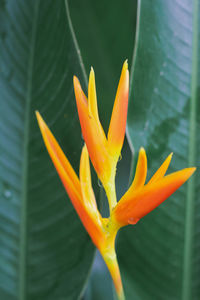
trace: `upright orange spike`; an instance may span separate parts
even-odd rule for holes
[[[165,174],[168,168],[172,158],[173,153],[171,153],[166,159],[160,167],[152,177],[149,181],[148,184],[152,184],[152,183],[157,181],[162,178]]]
[[[88,106],[83,93],[78,79],[74,76],[74,85],[76,100],[78,111],[82,132],[84,139],[86,143],[89,154],[95,169],[101,180],[106,166],[109,167],[109,160],[107,151],[106,147],[107,143],[106,138],[104,134],[93,116],[89,115]]]
[[[114,154],[114,153],[119,157],[123,143],[125,134],[126,123],[127,117],[128,102],[129,84],[129,75],[127,59],[124,63],[117,91],[113,109],[110,123],[108,133],[108,141],[111,153]]]
[[[97,102],[96,88],[95,81],[95,76],[93,68],[91,66],[90,76],[89,76],[88,93],[88,102],[89,114],[95,118],[97,122],[98,121],[99,121],[98,111]]]
[[[147,174],[147,160],[146,153],[143,147],[142,147],[139,152],[139,155],[136,170],[134,179],[129,189],[130,194],[131,193],[135,191],[134,190],[142,187],[145,183],[146,178]]]

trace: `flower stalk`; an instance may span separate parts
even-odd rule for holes
[[[112,211],[115,207],[117,203],[116,191],[115,182],[115,176],[112,176],[110,180],[110,181],[107,182],[104,186],[104,187],[108,201],[109,205],[110,215]]]
[[[119,300],[125,300],[122,282],[115,249],[115,241],[117,233],[121,227],[131,224],[135,224],[143,217],[154,209],[164,201],[182,185],[187,181],[194,172],[196,168],[187,168],[165,176],[173,154],[169,155],[147,184],[146,182],[147,170],[147,159],[145,150],[142,147],[139,152],[138,160],[134,179],[131,185],[127,191],[117,203],[115,184],[116,166],[120,156],[125,134],[128,103],[129,77],[128,64],[126,60],[123,66],[114,104],[109,128],[107,137],[100,122],[98,112],[94,70],[92,68],[89,76],[88,99],[85,95],[77,78],[74,75],[74,86],[76,101],[82,132],[85,142],[81,153],[79,177],[76,174],[71,165],[51,132],[42,118],[39,112],[35,112],[44,142],[54,165],[70,199],[85,228],[95,245],[99,250],[107,266],[113,281],[116,291]],[[100,180],[105,190],[109,204],[110,214],[109,218],[103,218],[97,207],[95,196],[92,186],[89,157]]]

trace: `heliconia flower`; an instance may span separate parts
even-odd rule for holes
[[[115,193],[115,189],[110,189],[115,179],[116,165],[120,155],[124,139],[125,133],[127,114],[128,101],[129,83],[129,74],[127,61],[125,61],[123,67],[117,91],[109,127],[107,137],[106,136],[100,122],[98,113],[95,80],[94,70],[91,68],[89,79],[88,92],[88,100],[82,90],[82,89],[78,79],[74,75],[74,87],[77,106],[82,132],[91,160],[99,178],[102,182],[107,194],[109,194],[110,210],[116,205],[114,193]]]
[[[178,171],[164,177],[171,160],[172,152],[168,157],[146,185],[145,184],[146,177],[147,173],[147,160],[145,151],[142,147],[140,150],[134,179],[130,187],[117,204],[115,208],[112,213],[113,220],[122,226],[130,224],[136,224],[139,220],[158,206],[180,187],[194,172],[196,168],[188,168]]]
[[[44,142],[54,165],[67,192],[71,201],[91,239],[102,255],[107,265],[113,280],[119,299],[124,299],[122,284],[117,260],[115,252],[115,238],[117,233],[118,227],[115,223],[111,225],[108,218],[102,218],[97,206],[91,182],[91,177],[88,152],[86,146],[83,147],[80,162],[79,179],[77,176],[71,165],[51,132],[38,112],[36,112],[37,118]]]
[[[129,79],[128,66],[126,61],[123,66],[107,137],[106,136],[99,120],[97,105],[94,71],[92,69],[90,73],[88,91],[88,101],[84,94],[77,78],[74,76],[74,86],[77,105],[80,122],[83,135],[86,145],[83,147],[80,162],[79,179],[51,132],[38,112],[36,114],[42,135],[47,149],[55,167],[76,211],[93,242],[99,250],[109,270],[113,280],[119,300],[125,300],[119,268],[115,251],[115,240],[118,230],[123,226],[130,224],[136,224],[139,220],[158,206],[180,187],[194,172],[196,168],[187,168],[165,176],[173,154],[169,155],[161,166],[152,177],[147,184],[145,184],[147,173],[147,158],[144,148],[140,149],[134,180],[127,191],[117,204],[115,185],[115,181],[116,165],[119,158],[124,139],[126,123],[128,98]],[[99,178],[102,182],[105,189],[110,207],[110,218],[103,218],[98,210],[92,186],[91,179],[89,159],[89,155]]]

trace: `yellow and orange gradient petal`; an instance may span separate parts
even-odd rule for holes
[[[158,206],[164,201],[189,179],[196,169],[197,168],[188,168],[178,171],[166,176],[164,176],[171,160],[172,154],[170,154],[161,166],[148,183],[144,185],[146,177],[146,163],[147,165],[146,155],[143,147],[140,151],[139,156],[135,177],[132,184],[128,190],[121,199],[116,206],[112,214],[112,217],[115,221],[123,226],[130,224],[136,224],[139,220]]]
[[[89,76],[88,97],[88,101],[84,94],[78,79],[74,75],[74,86],[76,102],[83,136],[86,143],[89,154],[94,167],[104,187],[109,186],[114,180],[116,169],[116,165],[120,155],[124,139],[125,133],[127,115],[129,84],[129,74],[127,61],[126,60],[123,66],[112,113],[107,139],[100,122],[98,113],[95,80],[94,70],[92,68]]]
[[[80,169],[80,182],[71,165],[54,137],[42,118],[38,111],[36,114],[40,129],[47,149],[54,165],[68,194],[70,199],[80,218],[84,226],[88,232],[97,248],[101,247],[104,242],[105,238],[103,230],[102,218],[96,206],[96,202],[91,184],[89,161],[88,155],[86,147],[83,147],[81,158]]]
[[[115,99],[108,132],[108,146],[112,156],[116,156],[117,160],[121,154],[121,150],[123,145],[126,127],[127,113],[128,106],[129,86],[129,78],[128,63],[126,59],[123,66],[119,83]]]
[[[74,76],[74,86],[77,105],[78,112],[83,136],[84,140],[85,140],[90,157],[96,171],[99,177],[102,181],[108,180],[110,175],[109,173],[111,169],[111,163],[107,151],[107,142],[105,134],[101,126],[99,121],[97,121],[97,116],[92,114],[92,108],[89,113],[88,101],[82,90],[78,79]]]

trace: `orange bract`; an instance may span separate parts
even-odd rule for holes
[[[140,151],[139,156],[135,177],[131,186],[118,203],[113,211],[112,216],[116,222],[121,224],[123,226],[129,224],[136,224],[139,220],[158,206],[180,187],[194,172],[196,168],[187,168],[177,172],[171,174],[164,177],[170,162],[172,154],[168,156],[164,163],[161,166],[151,179],[148,184],[144,185],[146,177],[146,166],[147,164],[146,155],[143,147]]]
[[[124,139],[127,115],[128,100],[129,78],[128,65],[126,60],[123,66],[123,68],[115,100],[107,139],[100,122],[98,114],[96,90],[94,70],[91,69],[89,80],[88,93],[88,101],[84,94],[78,80],[74,75],[74,87],[77,106],[81,127],[83,136],[86,143],[91,160],[98,175],[104,186],[105,186],[111,181],[112,181],[115,174],[116,165],[120,154]]]
[[[89,163],[88,153],[86,147],[84,147],[82,153],[81,157],[80,170],[80,182],[71,165],[64,154],[56,140],[40,115],[38,111],[36,114],[42,135],[47,149],[57,171],[74,207],[76,210],[84,226],[90,235],[95,245],[99,248],[104,242],[104,235],[103,231],[102,218],[96,206],[96,202],[91,184],[90,170]]]
[[[129,87],[129,77],[128,64],[126,60],[125,62],[122,71],[117,91],[113,109],[109,128],[108,133],[108,140],[110,151],[111,151],[113,156],[117,155],[119,157],[122,147],[124,139],[126,126],[127,112],[128,105]]]

